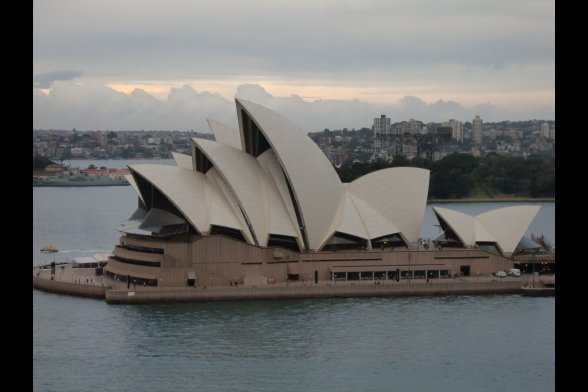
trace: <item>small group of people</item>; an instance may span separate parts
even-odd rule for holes
[[[234,287],[238,286],[238,281],[230,281],[230,285],[231,287],[236,286]]]
[[[424,249],[428,249],[430,245],[430,239],[418,238],[418,243],[423,246]]]

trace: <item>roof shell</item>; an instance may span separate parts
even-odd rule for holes
[[[310,250],[318,250],[324,241],[330,234],[331,224],[335,219],[339,208],[343,206],[343,188],[336,171],[320,149],[306,134],[303,130],[279,114],[261,106],[245,100],[236,99],[241,134],[243,138],[242,109],[254,121],[269,143],[282,167],[290,184],[300,211],[302,222],[306,232]]]
[[[236,229],[243,231],[243,227],[235,217],[223,195],[215,186],[210,184],[205,175],[193,170],[175,166],[156,164],[129,165],[130,170],[139,174],[164,194],[199,232],[205,233],[210,231],[211,224],[219,225]],[[210,211],[218,211],[211,215]]]
[[[439,218],[443,219],[444,222],[447,223],[452,230],[465,245],[474,245],[475,241],[475,221],[473,217],[467,214],[457,211],[440,207],[433,207],[433,210]]]
[[[250,225],[255,238],[259,245],[266,246],[269,233],[296,237],[297,233],[293,228],[285,206],[281,201],[280,195],[273,182],[265,173],[256,159],[250,155],[238,149],[213,141],[202,139],[191,139],[196,145],[207,157],[213,164],[236,200]]]
[[[438,217],[447,223],[465,245],[472,246],[479,242],[495,242],[504,254],[510,254],[515,251],[518,244],[539,210],[541,206],[533,205],[522,205],[499,208],[492,210],[473,216],[450,209],[438,207],[432,207]]]
[[[217,142],[233,147],[239,150],[243,149],[242,148],[241,143],[241,139],[239,131],[229,126],[215,120],[211,119],[207,119],[208,124],[214,135]]]
[[[408,242],[416,242],[424,216],[430,175],[428,170],[411,167],[396,167],[381,170],[367,174],[348,184],[346,190],[366,201],[398,229]]]
[[[183,154],[175,152],[172,152],[173,159],[175,160],[176,166],[192,170],[193,168],[192,156],[191,155]]]
[[[513,253],[520,240],[540,209],[539,205],[522,205],[520,206],[513,206],[495,209],[478,215],[474,218],[481,223],[496,240],[503,252],[508,253]]]
[[[345,192],[345,205],[342,213],[342,217],[335,231],[352,235],[366,239],[375,239],[386,235],[395,234],[399,232],[398,228],[387,219],[366,201],[350,192]]]
[[[207,190],[209,195],[209,215],[211,224],[240,230],[247,242],[251,244],[255,244],[253,238],[242,213],[241,212],[237,201],[233,193],[228,187],[224,180],[215,167],[213,167],[205,174],[208,182]]]

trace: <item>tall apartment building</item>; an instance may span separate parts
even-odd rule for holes
[[[455,120],[456,119],[450,119],[449,121],[449,125],[452,129],[452,135],[453,139],[454,139],[460,143],[463,143],[464,134],[463,129],[463,122]]]
[[[374,148],[380,148],[383,144],[383,139],[378,138],[378,134],[382,134],[387,135],[390,131],[390,118],[387,118],[386,115],[381,115],[380,118],[374,118],[374,123],[372,128],[374,137]]]
[[[479,115],[476,115],[472,122],[473,124],[473,143],[476,144],[480,145],[482,142],[482,136],[483,122]]]
[[[105,147],[107,144],[107,133],[104,131],[99,131],[97,134],[97,140],[99,144],[101,147]]]
[[[541,135],[545,138],[550,138],[550,127],[548,123],[546,122],[544,122],[541,126]]]

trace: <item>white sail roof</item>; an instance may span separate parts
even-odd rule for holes
[[[382,214],[366,201],[350,192],[346,192],[349,199],[353,204],[358,212],[364,226],[366,227],[369,239],[375,239],[387,235],[399,233],[401,231]]]
[[[285,206],[291,222],[295,230],[297,236],[301,241],[301,234],[299,229],[295,212],[289,193],[285,175],[275,154],[272,149],[269,149],[257,157],[257,160],[264,171],[274,184],[279,193],[281,199]]]
[[[474,216],[446,208],[436,207],[432,208],[439,219],[444,221],[466,246],[473,246],[479,242],[495,242],[504,254],[510,254],[515,251],[518,244],[539,210],[541,206],[531,205],[522,205],[499,208]]]
[[[236,199],[232,192],[228,187],[218,172],[216,168],[212,167],[205,175],[208,180],[207,193],[209,197],[207,204],[209,208],[209,217],[211,224],[224,227],[232,228],[240,230],[247,242],[254,245],[253,238],[242,213],[241,213]]]
[[[204,139],[192,139],[193,142],[213,164],[236,200],[246,220],[250,225],[256,241],[259,245],[266,246],[269,233],[296,237],[297,235],[284,204],[275,185],[266,174],[256,159],[242,151],[227,145]]]
[[[192,170],[193,168],[192,156],[191,155],[183,154],[175,152],[172,152],[173,159],[175,160],[176,164],[176,166]]]
[[[233,147],[240,150],[242,149],[241,143],[241,139],[240,134],[238,130],[234,129],[229,126],[212,119],[207,119],[208,124],[214,135],[217,142]]]
[[[363,176],[348,184],[346,190],[366,201],[398,229],[408,242],[416,242],[424,218],[429,182],[429,170],[412,167],[396,167],[376,171]]]
[[[475,221],[473,217],[467,214],[457,211],[440,207],[433,207],[433,210],[439,218],[441,218],[451,229],[465,245],[475,245]]]
[[[539,205],[523,205],[519,206],[513,206],[495,209],[478,215],[474,218],[479,221],[495,239],[504,253],[512,253],[540,209]]]
[[[261,106],[245,100],[236,99],[237,108],[242,141],[244,146],[243,120],[242,109],[252,119],[263,134],[273,150],[291,186],[294,198],[300,212],[301,222],[305,230],[309,249],[318,250],[323,242],[330,234],[331,225],[336,217],[339,208],[343,207],[343,188],[336,171],[320,149],[306,134],[303,130],[279,114]]]
[[[415,241],[424,215],[429,179],[429,171],[415,168],[400,168],[386,169],[366,175],[348,184],[342,184],[335,170],[323,153],[304,131],[277,113],[251,102],[236,99],[240,131],[213,120],[208,121],[217,141],[192,138],[192,156],[173,153],[177,167],[161,165],[132,165],[132,169],[160,190],[202,234],[210,233],[212,224],[238,230],[249,243],[266,246],[271,235],[294,237],[302,249],[319,250],[336,231],[368,240],[399,233],[406,241]]]
[[[204,174],[193,170],[175,166],[154,164],[129,165],[130,170],[137,173],[163,193],[198,231],[202,233],[208,233],[212,224],[243,230],[243,226],[236,219],[223,195],[216,187],[211,185]],[[214,215],[208,212],[212,210],[221,212]]]
[[[371,238],[367,228],[356,206],[351,199],[352,197],[350,193],[346,192],[345,197],[345,204],[342,210],[342,216],[338,226],[335,231],[348,234],[365,239],[369,239]]]

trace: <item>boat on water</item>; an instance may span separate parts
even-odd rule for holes
[[[62,172],[51,176],[33,176],[33,187],[68,187],[91,186],[126,186],[130,184],[124,175],[129,173],[116,169],[87,169],[81,170],[77,168],[68,168]]]
[[[41,248],[41,252],[48,253],[58,252],[58,249],[52,244],[48,244],[50,245],[44,246],[45,247]]]

